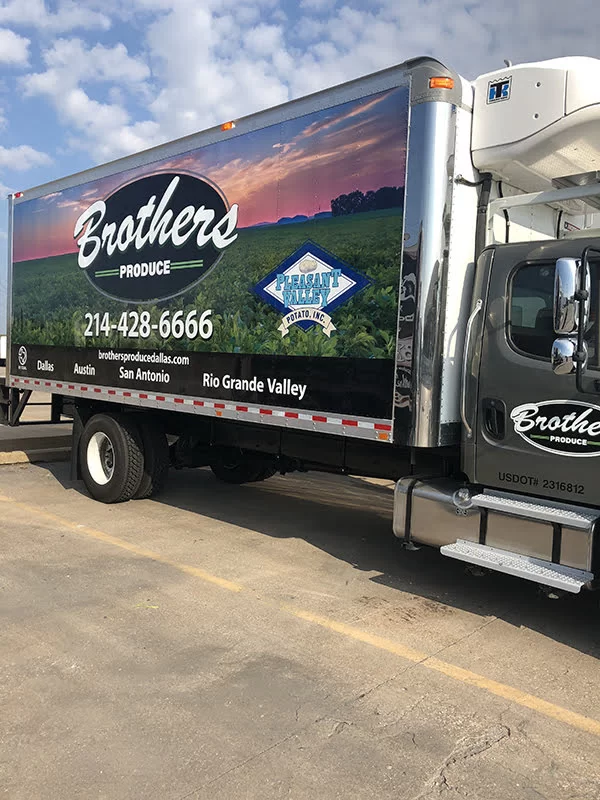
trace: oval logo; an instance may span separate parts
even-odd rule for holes
[[[121,187],[106,199],[94,202],[79,216],[74,227],[74,235],[78,248],[78,264],[99,291],[116,299],[128,302],[148,302],[168,298],[183,292],[204,278],[221,257],[223,250],[235,241],[238,205],[229,208],[224,197],[216,187],[204,180],[190,175],[170,172],[150,175]]]
[[[516,432],[526,441],[538,448],[552,453],[576,457],[588,457],[600,455],[600,407],[579,401],[553,400],[527,403],[514,407],[510,415]]]

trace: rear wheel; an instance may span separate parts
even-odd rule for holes
[[[260,469],[257,475],[253,480],[255,482],[262,481],[267,479],[275,475],[277,471],[277,469],[274,465],[270,464],[264,464]]]
[[[139,488],[143,475],[144,461],[141,436],[137,427],[125,414],[97,414],[88,421],[81,435],[79,450],[82,477],[87,489],[94,499],[106,503],[116,503],[129,500]]]
[[[139,427],[142,439],[144,460],[143,474],[138,488],[131,499],[144,499],[158,494],[165,486],[168,476],[170,461],[170,453],[167,439],[163,431],[152,422],[142,420]]]
[[[246,454],[236,450],[221,450],[212,459],[210,465],[212,472],[219,480],[231,484],[241,484],[264,480],[275,474],[276,469],[273,463],[262,458]]]

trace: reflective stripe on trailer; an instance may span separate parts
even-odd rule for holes
[[[342,416],[259,405],[242,405],[238,403],[204,398],[182,397],[177,395],[157,394],[153,392],[129,390],[50,381],[40,381],[36,379],[10,376],[9,385],[16,387],[26,387],[43,386],[43,390],[51,389],[64,395],[91,396],[132,405],[177,410],[222,418],[308,430],[328,431],[333,434],[390,442],[392,441],[392,421],[359,417]]]

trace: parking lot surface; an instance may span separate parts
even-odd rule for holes
[[[276,477],[261,484],[233,487],[218,483],[206,469],[176,472],[161,498],[105,507],[86,496],[81,484],[68,481],[68,464],[0,466],[0,795],[15,800],[93,798],[161,800],[271,798],[431,800],[436,797],[490,800],[593,800],[600,797],[600,614],[594,593],[550,601],[532,585],[502,575],[474,576],[462,565],[432,550],[404,551],[391,533],[392,494],[388,486],[320,475]]]

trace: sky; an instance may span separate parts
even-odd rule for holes
[[[519,0],[457,2],[449,0],[153,0],[0,0],[0,197],[181,136],[218,124],[422,55],[433,55],[470,79],[503,65],[505,57],[516,63],[569,55],[599,56],[600,3],[595,0]],[[6,202],[0,202],[0,331],[4,329],[3,300],[6,283]]]

